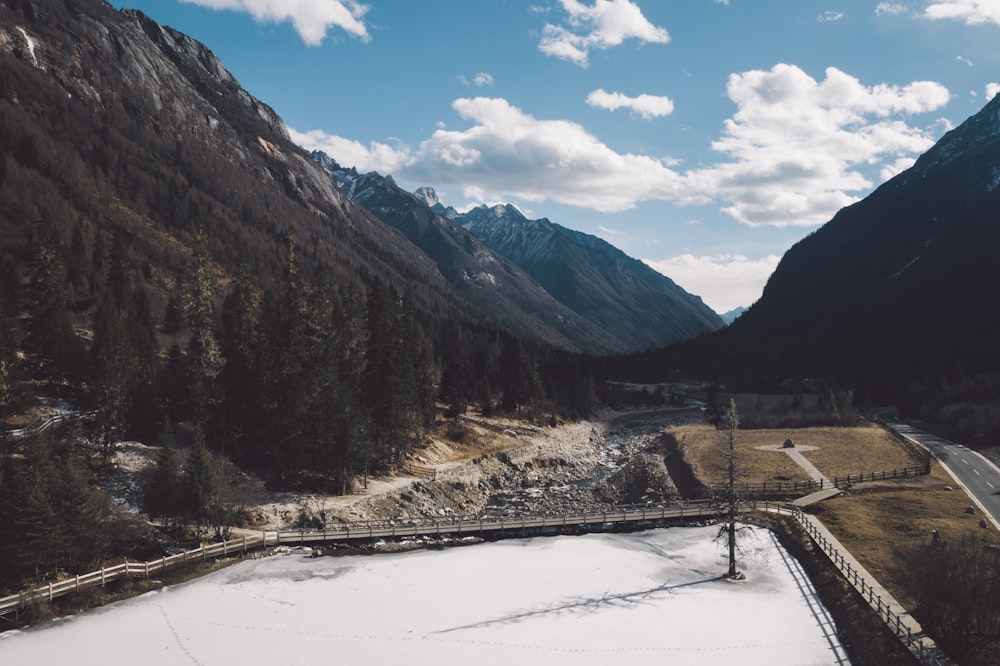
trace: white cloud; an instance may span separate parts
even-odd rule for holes
[[[471,121],[472,126],[462,131],[439,130],[423,142],[399,175],[413,182],[428,182],[440,187],[462,187],[466,196],[482,200],[516,197],[529,201],[550,200],[607,212],[615,212],[633,208],[637,202],[650,199],[673,200],[683,197],[680,179],[663,161],[648,156],[616,153],[578,124],[563,120],[539,120],[511,105],[504,99],[479,97],[471,99],[457,99],[452,105],[462,118]]]
[[[988,83],[985,88],[985,94],[988,101],[993,99],[993,97],[1000,93],[1000,83]]]
[[[312,130],[303,133],[288,127],[290,138],[297,144],[308,150],[320,150],[345,167],[356,167],[360,172],[377,171],[383,174],[397,173],[410,158],[410,150],[405,147],[395,147],[384,143],[372,142],[366,146],[360,142],[325,133],[321,130]]]
[[[830,11],[826,11],[817,17],[817,20],[821,22],[833,22],[840,21],[844,16],[843,12]]]
[[[673,102],[669,97],[641,94],[636,97],[630,97],[618,92],[610,93],[602,89],[596,89],[589,94],[586,101],[589,105],[613,111],[619,108],[627,108],[644,119],[666,116],[673,112],[674,106]]]
[[[955,57],[956,61],[966,65],[970,68],[974,66],[973,60],[963,56],[959,55]]]
[[[606,240],[609,238],[619,238],[626,237],[629,235],[627,233],[620,230],[606,227],[602,225],[597,226],[597,230],[600,234]]]
[[[924,12],[926,18],[934,20],[958,20],[970,25],[975,25],[987,23],[992,23],[1000,25],[1000,3],[996,0],[961,0],[939,1],[935,0],[929,3]]]
[[[477,73],[473,80],[473,84],[478,87],[491,86],[494,84],[494,79],[489,73],[481,72]]]
[[[369,7],[354,0],[182,0],[180,1],[217,10],[231,10],[249,13],[259,22],[277,23],[290,21],[305,43],[312,46],[320,45],[330,28],[338,28],[367,42],[370,38],[363,19]]]
[[[627,39],[636,39],[644,43],[667,43],[670,39],[667,31],[650,23],[639,7],[629,0],[595,0],[593,5],[588,5],[578,0],[560,0],[563,9],[568,15],[568,26],[545,24],[539,48],[545,54],[570,61],[583,67],[588,66],[590,49],[606,50],[620,45]]]
[[[875,7],[875,14],[879,16],[890,15],[900,15],[905,13],[909,10],[906,5],[901,3],[881,2]]]
[[[739,255],[695,256],[690,253],[662,260],[643,259],[645,263],[661,273],[668,276],[689,292],[699,296],[718,313],[723,313],[741,306],[748,307],[760,297],[764,286],[780,260],[779,256],[771,255],[755,260]]]
[[[818,82],[794,65],[780,64],[768,71],[751,71],[731,75],[727,94],[739,109],[725,124],[722,137],[711,144],[714,150],[729,157],[728,161],[686,174],[689,193],[700,192],[727,203],[723,211],[747,225],[811,226],[826,222],[838,209],[857,200],[855,195],[873,186],[859,169],[873,166],[896,165],[899,159],[920,153],[933,146],[933,138],[926,132],[905,123],[897,117],[943,108],[950,96],[946,88],[934,82],[915,82],[903,87],[881,84],[869,87],[835,68],[827,68],[825,80]]]
[[[874,178],[887,179],[910,165],[915,157],[933,146],[933,133],[941,128],[937,119],[924,128],[911,124],[910,116],[942,108],[950,98],[948,90],[935,82],[919,81],[905,86],[867,85],[834,68],[827,69],[825,79],[816,81],[796,66],[780,64],[767,71],[755,70],[731,75],[726,92],[737,108],[711,147],[720,157],[713,163],[683,172],[671,157],[617,152],[577,123],[559,119],[538,119],[498,97],[457,98],[451,105],[465,123],[464,128],[448,129],[442,125],[416,148],[377,142],[365,144],[320,132],[292,133],[297,143],[322,150],[346,166],[389,173],[410,182],[459,189],[465,197],[481,201],[518,200],[525,202],[550,201],[607,212],[628,210],[645,201],[667,201],[677,205],[719,203],[721,210],[739,222],[752,226],[816,226],[829,220],[839,209],[856,201],[875,185]]]

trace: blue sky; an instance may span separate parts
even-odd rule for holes
[[[781,255],[793,244],[908,165],[947,131],[980,109],[1000,87],[1000,0],[803,0],[365,0],[127,0],[115,6],[134,8],[207,44],[250,93],[274,107],[300,145],[324,150],[341,164],[392,175],[405,189],[433,185],[443,203],[463,209],[482,203],[510,202],[532,218],[541,217],[600,237],[660,270],[720,312],[755,301]]]

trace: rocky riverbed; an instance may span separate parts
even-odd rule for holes
[[[609,510],[621,505],[656,504],[681,498],[664,462],[665,453],[660,435],[664,427],[700,419],[699,410],[652,411],[640,419],[636,413],[610,415],[597,419],[530,431],[518,437],[518,446],[472,459],[461,464],[440,464],[433,479],[415,480],[396,489],[346,503],[320,507],[319,499],[305,502],[317,519],[330,524],[344,522],[398,522],[449,517],[489,517],[555,514]]]

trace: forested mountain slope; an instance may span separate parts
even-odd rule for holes
[[[1000,276],[995,267],[1000,237],[1000,96],[940,140],[909,169],[888,181],[865,199],[838,212],[831,221],[789,249],[770,278],[759,301],[728,328],[705,339],[677,347],[658,357],[664,365],[680,363],[746,379],[774,376],[826,377],[861,387],[876,399],[892,399],[914,383],[931,378],[959,378],[1000,372],[1000,350],[995,343],[1000,314],[993,301],[1000,288]],[[634,368],[648,367],[649,358],[636,361]]]

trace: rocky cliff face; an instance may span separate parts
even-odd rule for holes
[[[206,46],[133,10],[117,11],[101,0],[13,0],[0,4],[0,63],[4,84],[0,94],[0,143],[9,153],[5,177],[0,180],[0,249],[17,254],[37,223],[52,224],[66,244],[77,225],[88,248],[100,237],[123,235],[146,270],[154,302],[161,301],[187,267],[195,229],[206,227],[221,277],[243,263],[256,272],[263,287],[279,273],[284,236],[297,237],[309,262],[323,265],[339,284],[356,283],[365,275],[378,275],[400,287],[415,279],[419,287],[411,291],[421,307],[447,310],[454,300],[433,263],[398,234],[354,204],[304,152],[290,141],[283,123],[271,107],[248,94]]]

